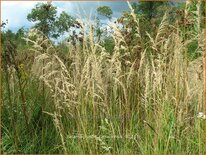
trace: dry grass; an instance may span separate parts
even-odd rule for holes
[[[126,39],[118,25],[112,24],[113,31],[112,36],[115,42],[114,50],[112,54],[108,54],[103,46],[95,41],[94,34],[91,24],[89,30],[83,24],[82,33],[84,34],[83,43],[78,42],[74,45],[69,43],[69,52],[65,57],[69,62],[64,62],[59,56],[54,46],[38,31],[34,29],[30,31],[27,41],[33,44],[32,50],[35,56],[32,68],[32,77],[44,82],[46,88],[47,98],[52,98],[52,103],[47,103],[52,108],[42,111],[53,118],[54,125],[61,139],[61,143],[64,153],[76,153],[75,151],[82,153],[174,153],[204,153],[204,130],[202,122],[195,117],[200,111],[204,111],[203,96],[202,57],[192,62],[189,61],[185,55],[187,51],[187,44],[191,41],[191,37],[186,37],[177,25],[169,25],[167,14],[165,14],[154,38],[147,32],[149,43],[141,43],[142,38],[139,29],[139,21],[132,10],[131,15],[136,24],[137,47],[128,46]],[[198,50],[203,53],[204,49],[201,42],[200,37],[203,31],[198,26],[197,30],[199,37],[194,38],[198,40],[199,46]],[[194,18],[199,21],[198,16]],[[37,39],[32,41],[32,37]]]

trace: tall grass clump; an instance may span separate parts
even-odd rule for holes
[[[188,2],[184,15],[191,19],[194,23],[195,31],[189,30],[178,24],[178,20],[174,25],[171,25],[168,18],[169,14],[166,12],[159,25],[156,32],[152,35],[147,32],[147,40],[143,39],[142,35],[140,31],[139,19],[128,2],[131,11],[128,15],[132,25],[132,29],[123,28],[119,24],[111,23],[112,35],[114,43],[114,48],[112,53],[108,53],[106,49],[95,37],[95,33],[93,27],[92,22],[88,24],[81,22],[81,32],[83,35],[83,41],[67,42],[68,52],[62,58],[56,48],[49,39],[36,29],[31,29],[27,38],[23,38],[32,46],[30,50],[34,56],[32,65],[30,67],[30,74],[31,80],[27,87],[32,87],[32,80],[36,82],[33,88],[36,96],[35,102],[29,104],[31,116],[28,119],[28,129],[32,124],[32,119],[38,115],[43,115],[44,119],[38,118],[41,123],[41,136],[42,134],[41,144],[46,147],[49,143],[49,136],[56,137],[52,144],[55,149],[49,151],[55,153],[122,153],[151,154],[175,154],[179,153],[196,154],[205,154],[204,131],[205,133],[204,121],[196,117],[198,113],[204,111],[203,74],[203,54],[204,48],[203,41],[204,29],[200,29],[200,16],[198,12],[189,16],[188,13],[190,4]],[[195,41],[199,42],[196,51],[199,54],[199,58],[192,61],[188,57],[189,44]],[[42,94],[40,88],[43,81],[45,87],[44,92],[46,101],[38,101]],[[8,98],[10,103],[9,107],[4,107],[5,113],[9,113],[13,106],[12,98]],[[38,102],[39,114],[34,114],[35,103]],[[11,139],[11,135],[6,134],[2,136],[4,141]],[[20,130],[16,132],[12,125],[14,137],[20,135]],[[9,86],[7,86],[8,96],[13,96]],[[125,31],[133,35],[132,39],[125,35]],[[11,111],[11,124],[14,120],[13,115]],[[48,151],[42,148],[40,153]],[[17,148],[21,148],[22,144],[18,144]],[[30,127],[35,134],[35,128]],[[195,7],[199,8],[199,2]],[[5,129],[5,133],[9,129]]]

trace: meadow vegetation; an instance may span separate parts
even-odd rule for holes
[[[52,153],[101,154],[105,153],[128,154],[205,154],[205,120],[197,118],[198,112],[205,112],[204,97],[203,72],[203,60],[205,37],[203,2],[187,2],[179,4],[169,4],[154,2],[147,2],[128,4],[130,10],[124,13],[115,22],[111,21],[112,10],[107,7],[98,8],[99,13],[109,20],[107,27],[103,27],[100,20],[85,22],[71,18],[65,14],[60,18],[69,20],[71,25],[59,28],[58,24],[65,20],[53,20],[59,29],[54,32],[51,26],[46,31],[41,23],[25,33],[25,29],[21,29],[15,34],[10,31],[2,32],[2,101],[1,124],[2,139],[1,143],[2,153]],[[50,37],[55,37],[72,27],[78,28],[78,32],[73,32],[65,42],[54,44]],[[148,12],[148,6],[152,6],[154,13]]]

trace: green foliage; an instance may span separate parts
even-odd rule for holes
[[[4,50],[4,45],[7,38],[12,39],[10,40],[15,40],[15,33],[14,33],[10,30],[5,31],[7,32],[1,32],[1,39],[2,47]]]
[[[54,32],[55,30],[54,24],[56,19],[57,10],[55,9],[58,9],[50,4],[52,3],[45,3],[47,4],[42,3],[38,3],[35,7],[36,8],[33,8],[31,13],[27,15],[27,19],[32,22],[39,22],[35,24],[35,27],[39,29],[41,31],[46,35],[49,36],[51,32]]]
[[[14,42],[14,43],[19,45],[18,48],[21,48],[26,47],[25,41],[21,38],[25,37],[26,31],[23,27],[21,28],[15,33],[10,30],[5,31],[1,32],[1,36],[2,46],[4,50],[6,41],[10,40],[10,41]]]
[[[104,32],[101,27],[102,25],[99,18],[96,19],[95,32],[97,39],[98,43],[101,39],[102,35]]]
[[[173,7],[172,8],[173,4],[172,2],[164,2],[156,1],[158,2],[152,1],[146,1],[144,3],[143,1],[136,3],[132,3],[132,8],[134,9],[134,13],[139,17],[140,21],[140,26],[142,27],[141,31],[142,35],[146,37],[146,31],[150,33],[154,33],[155,29],[156,29],[156,25],[160,24],[162,18],[166,12],[172,11]],[[171,13],[169,18],[172,18],[172,14]]]
[[[43,4],[45,3],[39,3],[33,8],[31,13],[28,14],[27,19],[32,22],[37,22],[34,27],[38,29],[43,32],[46,36],[54,38],[58,38],[59,36],[65,32],[68,32],[70,27],[71,27],[74,22],[75,21],[73,17],[69,16],[66,12],[63,11],[60,15],[60,17],[57,17],[57,8],[52,5],[52,4],[48,2],[49,3]]]
[[[113,13],[112,9],[108,6],[102,6],[97,8],[97,13],[110,19],[111,19]]]
[[[111,37],[108,37],[104,38],[104,40],[102,46],[105,47],[106,51],[111,54],[113,53],[115,44],[113,38]]]
[[[101,22],[101,21],[97,16],[95,27],[95,31],[98,43],[102,38],[104,33],[106,36],[106,29],[102,29],[102,26],[108,25],[106,24]],[[113,13],[112,9],[108,6],[100,6],[102,7],[98,7],[96,11],[97,11],[98,14],[103,16],[109,19],[111,19]]]
[[[205,122],[197,117],[198,112],[204,110],[202,79],[195,79],[198,66],[187,67],[195,58],[201,58],[203,49],[199,44],[201,40],[191,37],[197,35],[204,30],[202,25],[196,32],[195,23],[189,27],[179,24],[184,18],[184,14],[176,14],[173,10],[183,12],[185,5],[174,9],[162,2],[141,2],[132,4],[136,14],[129,12],[124,12],[120,18],[111,26],[111,33],[105,32],[102,21],[98,19],[95,24],[91,23],[91,29],[85,26],[80,32],[83,36],[83,41],[69,44],[60,43],[55,46],[37,30],[32,31],[33,36],[27,38],[25,29],[21,28],[15,33],[9,30],[2,33],[3,42],[10,40],[17,46],[17,52],[12,49],[8,52],[18,61],[16,71],[12,73],[12,67],[16,63],[9,63],[3,56],[3,61],[2,84],[2,152],[9,154],[17,153],[26,154],[38,153],[49,154],[65,153],[94,154],[192,154],[205,154],[204,140]],[[56,8],[49,3],[43,4],[39,3],[27,17],[36,23],[35,27],[42,31],[46,36],[57,38],[65,32],[69,31],[74,22],[73,18],[63,11],[58,18],[56,14]],[[27,125],[21,107],[21,93],[18,75],[20,75],[20,83],[25,82],[24,93],[28,115],[28,123]],[[98,13],[111,19],[112,13],[101,6]],[[31,42],[27,46],[21,37],[25,37]],[[162,20],[163,14],[166,10],[171,10],[171,14],[166,14]],[[23,57],[29,53],[31,63]],[[192,6],[190,11],[195,11],[196,7]],[[77,26],[81,27],[81,23],[75,23]],[[153,8],[152,13],[147,10]],[[189,71],[192,67],[195,72]],[[77,35],[74,30],[73,36]]]
[[[159,7],[164,6],[170,5],[169,4],[169,2],[161,2],[149,1],[147,2],[143,2],[133,3],[132,6],[134,10],[135,13],[138,14],[142,14],[145,19],[150,20],[153,18],[155,18],[161,13],[157,11]]]
[[[46,154],[47,152],[52,154],[61,152],[61,149],[59,148],[57,143],[59,139],[59,137],[53,125],[52,119],[46,115],[41,112],[41,105],[43,104],[42,95],[39,91],[38,81],[29,78],[28,86],[26,89],[27,103],[26,103],[28,107],[30,119],[28,127],[25,123],[23,115],[21,111],[21,107],[20,94],[17,88],[18,87],[16,82],[14,86],[16,91],[13,97],[15,102],[14,110],[13,112],[15,116],[15,129],[11,128],[11,106],[8,100],[8,90],[3,91],[2,116],[2,140],[4,143],[1,151],[7,154],[11,154],[15,152],[22,154],[28,153],[28,154],[41,152]],[[15,149],[14,144],[14,140],[13,133],[16,128],[16,134],[18,135],[17,144],[18,150]],[[51,109],[48,103],[51,103],[49,98],[47,98],[47,105],[45,109]],[[3,78],[4,82],[5,80],[5,75],[4,73]],[[2,86],[5,88],[5,82]]]
[[[16,33],[16,39],[18,39],[24,36],[25,36],[25,31],[23,27],[19,29]]]
[[[58,31],[57,31],[59,36],[60,34],[61,36],[62,32],[68,32],[70,27],[71,27],[74,22],[74,18],[70,16],[64,11],[60,14],[60,16],[56,22],[56,24],[55,22]]]

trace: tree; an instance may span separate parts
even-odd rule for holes
[[[171,11],[173,8],[173,2],[169,2],[151,1],[146,1],[144,2],[132,3],[132,8],[134,9],[134,13],[137,14],[137,15],[140,20],[140,25],[141,29],[140,30],[143,37],[146,35],[146,32],[149,32],[152,36],[156,34],[155,33],[157,25],[159,25],[165,13]],[[168,19],[172,21],[173,15],[172,16],[171,13],[169,17],[172,19]]]
[[[168,6],[172,4],[171,2],[164,2],[146,1],[148,2],[143,2],[133,3],[132,6],[134,10],[134,11],[136,14],[140,14],[143,15],[144,18],[150,21],[154,18],[158,17],[160,15],[162,16],[165,15],[161,13],[163,12],[159,12],[158,8],[159,10],[159,8],[164,6]]]
[[[106,17],[110,19],[111,19],[113,12],[111,8],[107,6],[102,6],[97,8],[97,12],[98,14]]]
[[[57,8],[50,3],[52,2],[48,2],[46,3],[38,3],[27,16],[27,19],[32,22],[37,22],[34,27],[38,29],[44,33],[47,37],[57,38],[62,34],[69,31],[69,29],[75,21],[75,19],[63,11],[60,15],[61,16],[57,17]]]
[[[1,41],[3,49],[6,41],[7,40],[15,41],[16,40],[15,37],[15,33],[14,33],[9,29],[6,31],[1,32]]]
[[[108,6],[102,6],[98,7],[96,11],[97,11],[97,14],[105,17],[109,19],[110,20],[111,20],[113,12],[111,8]],[[97,39],[99,42],[104,31],[103,29],[102,31],[103,22],[102,24],[100,20],[97,16],[96,23],[96,29],[95,27]]]

